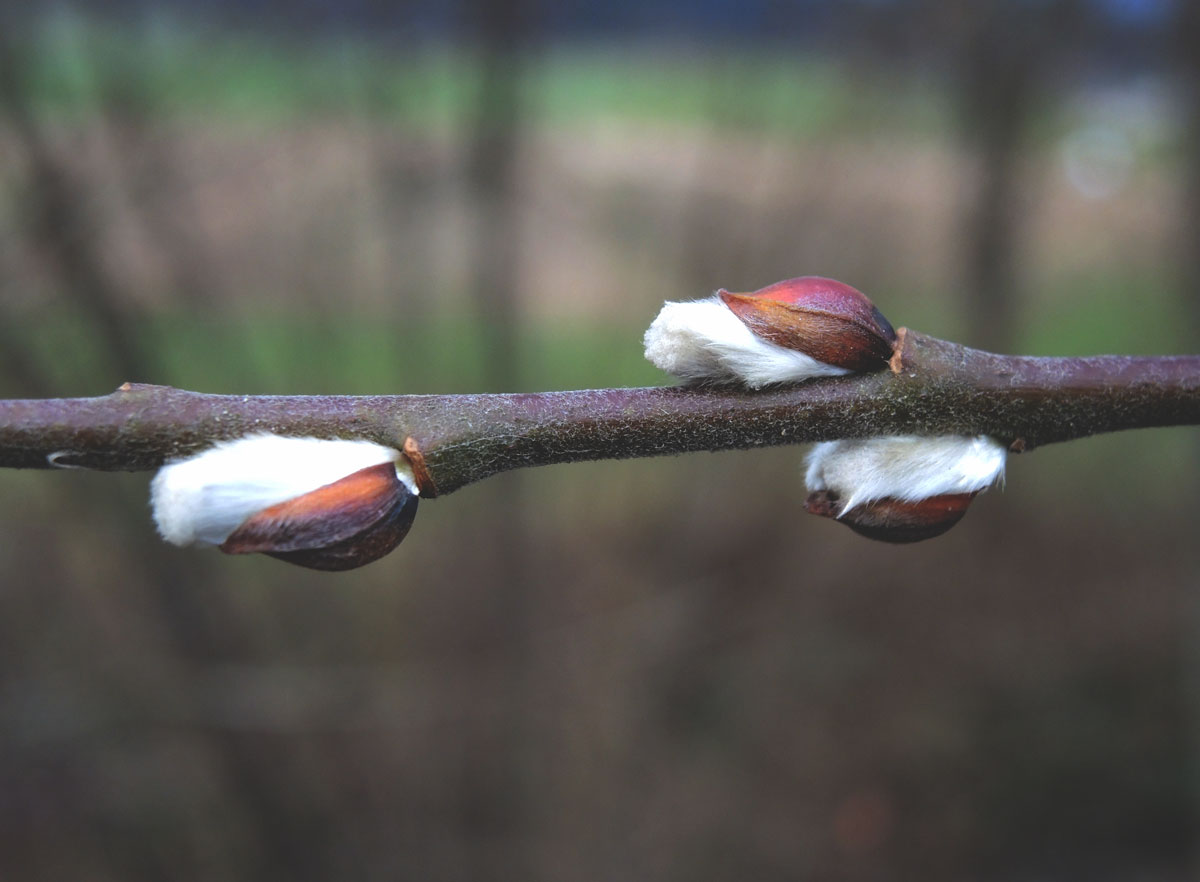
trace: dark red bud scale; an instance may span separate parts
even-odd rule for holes
[[[937,495],[914,501],[907,501],[891,498],[878,499],[858,505],[843,514],[836,494],[828,490],[819,490],[810,494],[804,506],[809,513],[835,519],[860,534],[869,538],[892,543],[911,543],[938,536],[947,531],[961,520],[975,495],[971,493]]]
[[[722,289],[717,294],[725,304],[756,335],[780,346],[804,353],[821,362],[854,371],[870,371],[885,367],[892,355],[897,335],[888,321],[865,295],[849,285],[824,277],[806,276],[782,281],[748,294],[731,293]]]
[[[339,480],[260,511],[245,520],[219,547],[226,553],[236,554],[260,552],[308,568],[331,571],[352,569],[378,559],[394,549],[407,533],[415,517],[419,497],[398,477],[394,463],[386,462],[359,470]]]

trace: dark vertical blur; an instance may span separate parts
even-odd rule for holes
[[[147,375],[146,365],[131,326],[135,316],[119,295],[95,250],[96,228],[104,220],[88,213],[91,207],[82,197],[83,185],[73,179],[62,155],[62,145],[53,145],[35,117],[26,85],[21,79],[30,67],[30,58],[21,56],[29,51],[10,33],[0,46],[0,101],[14,142],[13,151],[21,150],[30,172],[20,212],[30,249],[45,252],[54,271],[60,276],[61,288],[79,311],[87,315],[117,373],[135,380]]]
[[[1021,173],[1030,126],[1048,66],[1058,52],[1069,51],[1070,32],[1053,18],[1069,16],[1066,2],[1039,3],[1025,15],[1014,15],[1010,3],[988,1],[971,4],[942,3],[941,15],[958,19],[947,29],[956,39],[954,72],[957,104],[966,140],[977,164],[977,181],[964,217],[965,288],[971,338],[983,348],[1011,352],[1019,306],[1020,220],[1024,198]]]
[[[1180,248],[1181,291],[1188,309],[1193,330],[1200,333],[1200,9],[1194,4],[1182,3],[1177,6],[1173,27],[1172,57],[1174,69],[1178,71],[1179,91],[1182,102],[1182,126],[1184,134],[1185,166],[1183,186],[1179,189],[1182,195]]]
[[[1174,11],[1170,49],[1172,68],[1176,72],[1181,103],[1183,139],[1183,167],[1176,246],[1178,257],[1178,294],[1183,304],[1185,319],[1193,337],[1200,338],[1200,8],[1196,4],[1178,3]],[[1193,592],[1189,599],[1189,613],[1185,655],[1190,693],[1190,729],[1193,745],[1200,745],[1200,650],[1200,598]],[[1200,759],[1195,754],[1198,750],[1193,753],[1189,770],[1194,792],[1200,795]],[[1200,494],[1193,493],[1185,512],[1192,523],[1200,522]],[[1189,453],[1195,471],[1200,472],[1200,438],[1193,437]],[[1200,549],[1193,548],[1194,568],[1200,572]],[[1200,835],[1200,813],[1194,816],[1193,835]],[[1200,854],[1195,861],[1200,866]]]
[[[473,287],[484,323],[485,359],[492,389],[513,391],[518,383],[520,359],[518,333],[520,317],[519,264],[521,233],[519,213],[519,166],[525,111],[522,106],[522,67],[529,62],[531,3],[494,0],[473,0],[470,6],[477,49],[476,95],[468,130],[467,181],[476,200],[473,251]]]
[[[387,560],[338,576],[160,544],[146,510],[146,475],[0,473],[0,879],[182,879],[1191,879],[1197,826],[1196,431],[1187,429],[1101,437],[1012,459],[1007,480],[946,537],[911,548],[885,548],[802,512],[801,451],[785,449],[531,470],[423,503],[410,538]],[[1196,351],[1200,278],[1200,36],[1193,4],[1080,0],[808,2],[306,2],[290,4],[6,4],[0,30],[0,395],[102,394],[127,379],[237,393],[504,391],[665,383],[641,357],[639,337],[660,303],[814,272],[867,290],[893,322],[989,348],[1055,353]]]
[[[487,584],[476,585],[475,614],[463,625],[471,631],[464,637],[478,663],[501,673],[508,685],[503,711],[461,733],[463,763],[459,789],[461,826],[467,835],[462,859],[467,876],[517,880],[529,877],[527,784],[521,770],[528,748],[526,721],[531,711],[527,689],[529,650],[534,622],[530,614],[535,592],[525,568],[531,551],[522,510],[525,498],[522,475],[505,475],[481,490],[484,508],[495,518],[488,530],[488,542],[478,550],[491,578],[507,589],[495,592]],[[474,91],[466,133],[466,181],[471,197],[471,288],[479,326],[485,390],[517,391],[522,381],[521,325],[522,182],[522,148],[526,141],[525,72],[532,50],[533,0],[469,0],[469,40],[474,46]]]

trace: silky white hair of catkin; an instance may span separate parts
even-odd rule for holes
[[[169,463],[161,468],[151,483],[151,507],[158,530],[165,540],[179,546],[197,543],[220,545],[249,517],[266,508],[297,497],[337,481],[357,471],[386,462],[396,463],[398,476],[414,495],[418,491],[411,471],[397,450],[370,441],[284,437],[271,434],[261,434],[219,443],[201,453]]]
[[[848,369],[827,364],[801,352],[783,347],[757,336],[718,296],[687,302],[666,302],[644,335],[645,357],[657,367],[687,382],[739,383],[753,389],[777,383],[796,382],[816,377],[839,376],[851,373]]]
[[[914,501],[945,494],[973,493],[987,488],[1003,478],[1007,450],[990,436],[924,436],[906,435],[822,442],[813,448],[807,458],[806,483],[809,491],[828,490],[837,493],[842,514],[863,503],[886,498]]]

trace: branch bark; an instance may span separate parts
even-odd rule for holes
[[[726,388],[639,388],[517,394],[358,396],[239,396],[203,394],[161,386],[126,384],[110,395],[93,398],[0,401],[0,466],[19,468],[79,467],[106,470],[145,470],[223,440],[258,432],[304,436],[364,438],[405,449],[429,472],[423,493],[444,494],[503,470],[562,462],[653,456],[892,434],[988,434],[1019,450],[1114,430],[1200,423],[1200,356],[1047,358],[995,355],[903,329],[892,369],[755,392]]]

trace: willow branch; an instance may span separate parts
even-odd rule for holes
[[[93,398],[0,401],[0,466],[19,468],[80,467],[107,470],[144,470],[226,439],[259,432],[322,437],[364,438],[404,449],[427,470],[424,492],[444,494],[503,470],[562,462],[653,456],[892,434],[988,434],[1019,450],[1115,430],[1200,423],[1200,356],[1048,358],[995,355],[903,330],[892,369],[755,392],[723,388],[639,388],[517,394],[360,396],[237,396],[204,394],[160,386],[126,384],[110,395]]]

